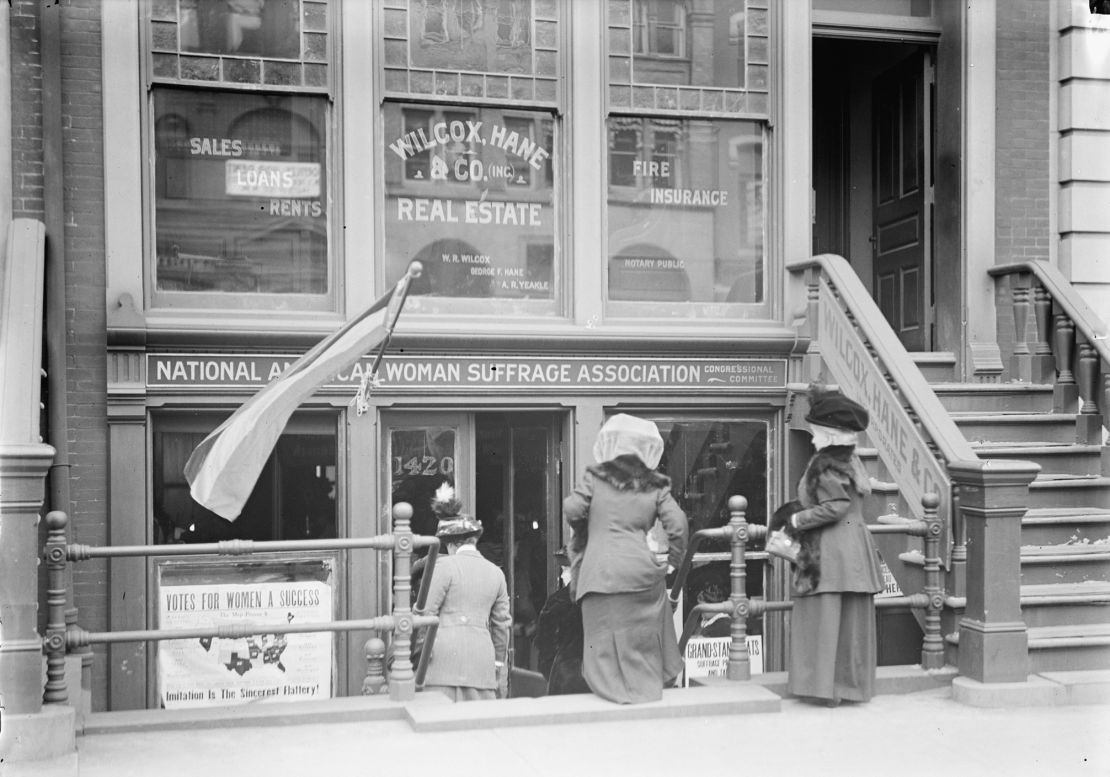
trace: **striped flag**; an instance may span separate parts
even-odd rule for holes
[[[196,447],[183,469],[193,500],[231,522],[238,517],[278,439],[294,410],[337,373],[348,367],[377,346],[383,352],[404,302],[412,279],[421,273],[419,262],[414,264],[393,289],[364,312],[308,351],[284,372],[247,401]]]

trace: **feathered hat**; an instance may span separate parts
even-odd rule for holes
[[[464,539],[471,537],[479,537],[483,531],[482,524],[472,516],[462,513],[462,502],[457,496],[455,490],[448,482],[444,482],[436,491],[431,503],[432,510],[439,520],[436,532],[436,536],[447,540]]]

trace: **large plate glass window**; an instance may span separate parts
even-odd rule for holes
[[[553,175],[555,163],[555,122],[551,112],[518,110],[496,107],[472,107],[390,103],[383,107],[386,139],[383,151],[385,176],[384,207],[386,274],[388,283],[398,279],[414,259],[423,263],[425,273],[414,283],[407,307],[411,310],[487,313],[491,311],[555,315],[558,295],[555,243],[558,221]]]
[[[729,522],[728,499],[740,494],[748,500],[746,517],[749,522],[763,524],[767,521],[769,471],[768,466],[768,423],[762,420],[707,418],[660,418],[655,419],[666,446],[658,469],[672,479],[672,495],[688,516],[691,540],[697,530],[724,526]],[[730,594],[730,546],[728,542],[716,540],[701,542],[683,590],[683,621],[699,601],[724,601]],[[749,550],[746,581],[748,597],[764,596],[768,568],[765,552]],[[748,634],[757,636],[763,633],[763,617],[751,617],[747,624]],[[665,542],[665,535],[656,534],[657,539]]]
[[[608,296],[611,303],[631,302],[720,304],[725,303],[762,303],[765,298],[764,271],[764,141],[762,124],[754,121],[698,118],[611,116],[608,122],[609,175],[608,186],[608,227],[609,231]],[[664,308],[652,304],[651,311],[684,314],[682,307]],[[702,315],[711,315],[713,310],[703,307]]]
[[[154,151],[154,241],[153,294],[162,305],[217,305],[224,307],[294,306],[320,309],[331,308],[335,276],[329,265],[328,238],[329,188],[327,169],[328,104],[322,96],[234,92],[156,87],[153,91]]]
[[[332,538],[338,535],[337,506],[337,424],[335,415],[326,413],[301,413],[294,416],[279,439],[239,517],[233,523],[207,510],[192,499],[183,472],[185,464],[194,449],[224,418],[219,413],[159,413],[153,417],[153,536],[155,544],[204,543],[231,539],[274,540]]]

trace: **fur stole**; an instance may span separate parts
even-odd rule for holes
[[[817,505],[817,491],[821,476],[831,471],[843,476],[860,495],[870,492],[869,478],[852,446],[830,446],[817,452],[811,457],[799,486],[799,500],[806,509]],[[805,594],[816,590],[820,581],[820,529],[797,532],[800,546],[794,577],[794,584],[798,593]]]
[[[670,486],[670,478],[647,467],[636,456],[622,455],[614,459],[586,468],[594,477],[605,482],[619,491],[645,492]]]

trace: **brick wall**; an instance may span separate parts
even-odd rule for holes
[[[48,225],[47,242],[52,248],[63,242],[66,280],[66,344],[71,541],[100,545],[108,542],[105,277],[103,202],[100,0],[72,0],[50,7],[39,0],[15,0],[11,7],[13,178],[13,216],[40,219]],[[62,193],[47,192],[44,187],[43,91],[44,53],[52,48],[43,44],[45,13],[58,13],[61,59]],[[89,561],[74,566],[74,601],[79,611],[79,623],[88,630],[107,630],[109,594],[106,563]],[[103,650],[97,649],[94,663],[93,694],[95,707],[102,709],[107,698],[107,673]],[[63,235],[56,235],[57,207],[62,207]],[[48,441],[55,442],[51,430],[47,429]]]
[[[1050,156],[1053,145],[1049,135],[1051,82],[1049,66],[1052,4],[1039,0],[1008,0],[998,6],[997,26],[996,225],[996,264],[1050,258]],[[999,315],[999,343],[1005,365],[1013,346],[1012,320],[1008,289],[1001,283],[997,300]]]

